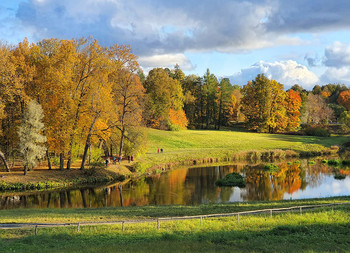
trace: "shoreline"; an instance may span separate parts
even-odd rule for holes
[[[49,190],[53,190],[67,188],[76,188],[91,185],[97,185],[115,182],[122,182],[129,178],[139,178],[148,175],[157,174],[185,166],[189,167],[212,164],[228,164],[238,162],[272,162],[285,159],[315,157],[319,156],[334,155],[338,153],[339,148],[326,148],[322,151],[316,151],[298,152],[291,150],[285,150],[277,149],[261,151],[253,150],[228,153],[222,152],[225,156],[217,157],[210,157],[194,159],[171,161],[150,166],[143,170],[137,169],[139,162],[134,162],[132,166],[125,162],[120,165],[111,165],[106,168],[80,170],[76,167],[69,170],[61,170],[57,169],[49,170],[42,167],[29,172],[25,177],[22,172],[17,170],[10,172],[0,172],[0,192],[6,193],[15,192],[20,192]]]

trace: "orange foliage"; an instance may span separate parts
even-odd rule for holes
[[[299,126],[300,118],[300,112],[299,112],[301,105],[301,98],[298,92],[294,91],[295,90],[290,89],[287,94],[286,100],[287,128],[288,131],[295,131]]]
[[[331,94],[331,92],[327,91],[322,91],[321,94],[323,97],[328,98]]]
[[[343,106],[349,111],[350,109],[350,90],[345,90],[347,91],[342,91],[339,95],[337,100],[338,104],[342,105]]]
[[[181,129],[186,129],[186,128],[188,124],[188,120],[186,117],[185,112],[181,109],[177,110],[171,109],[169,111],[169,120],[171,125],[177,127],[178,127]]]

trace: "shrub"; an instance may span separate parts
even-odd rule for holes
[[[328,129],[316,126],[311,126],[306,128],[305,133],[310,136],[329,137],[330,135],[330,133]]]
[[[340,165],[340,161],[335,159],[332,159],[328,161],[328,164],[331,165],[336,166]]]
[[[308,164],[313,165],[317,164],[316,163],[315,161],[308,161]]]
[[[236,172],[228,174],[222,179],[220,179],[215,182],[216,185],[221,187],[223,186],[228,187],[232,187],[236,186],[242,188],[246,187],[246,183],[243,176],[238,173],[234,173]]]
[[[341,174],[338,174],[334,175],[334,178],[338,180],[343,180],[347,177],[345,175]]]
[[[342,163],[344,165],[350,165],[350,160],[343,160]]]
[[[268,164],[264,165],[264,170],[268,172],[275,172],[279,170],[279,167],[273,164]]]
[[[323,164],[327,164],[328,162],[329,161],[325,159],[323,160],[322,161]]]

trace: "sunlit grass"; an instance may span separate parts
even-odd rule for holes
[[[159,164],[205,158],[231,158],[235,153],[247,151],[262,151],[278,149],[285,150],[292,150],[298,152],[306,152],[308,151],[321,152],[334,145],[340,145],[348,140],[347,136],[318,137],[310,136],[301,136],[274,134],[269,134],[245,132],[227,131],[201,130],[165,131],[151,129],[147,129],[149,143],[148,144],[148,151],[145,156],[138,159],[140,167],[147,168]],[[163,149],[163,153],[156,152],[161,148]]]
[[[90,208],[86,209],[82,208],[76,209],[24,209],[0,210],[1,223],[74,223],[88,221],[94,222],[131,220],[136,219],[146,219],[158,217],[184,216],[212,214],[219,213],[228,213],[262,209],[281,208],[295,206],[337,203],[350,201],[350,197],[337,197],[335,198],[294,200],[255,202],[222,203],[218,204],[204,204],[192,206],[177,205],[163,206],[122,207]]]
[[[268,215],[241,216],[238,222],[237,217],[216,218],[204,219],[201,226],[200,220],[170,221],[161,222],[158,231],[156,222],[152,223],[126,224],[124,232],[121,225],[81,226],[79,233],[76,227],[39,228],[36,236],[33,229],[22,229],[0,230],[0,251],[5,252],[144,252],[209,252],[253,252],[300,252],[311,251],[315,252],[344,251],[349,250],[350,240],[348,233],[350,226],[350,210],[348,205],[331,208],[323,208],[306,212],[301,215],[297,212]]]

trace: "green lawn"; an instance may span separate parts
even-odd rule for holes
[[[79,233],[75,227],[39,228],[36,236],[33,228],[28,228],[5,230],[0,230],[0,252],[331,252],[344,252],[350,249],[350,239],[348,235],[350,227],[350,205],[335,206],[304,212],[301,216],[298,212],[274,214],[271,218],[269,214],[250,216],[241,216],[239,221],[234,217],[204,219],[202,226],[199,220],[170,221],[161,222],[159,231],[156,223],[125,224],[125,230],[123,233],[121,225],[81,226]],[[1,221],[34,222],[46,220],[45,222],[97,220],[141,219],[151,217],[160,217],[176,215],[189,215],[250,210],[298,205],[316,204],[349,201],[349,196],[340,198],[271,202],[260,202],[191,206],[171,206],[116,208],[80,209],[11,210],[0,210]]]
[[[348,136],[317,137],[309,136],[301,136],[274,134],[253,133],[249,132],[201,130],[166,131],[151,129],[147,129],[148,139],[148,153],[139,159],[142,168],[147,168],[158,164],[204,158],[216,158],[231,157],[238,152],[255,150],[260,151],[277,149],[288,150],[293,150],[297,152],[314,151],[322,151],[334,145],[340,145],[350,140]],[[158,148],[163,148],[164,152],[160,154],[157,153]]]

